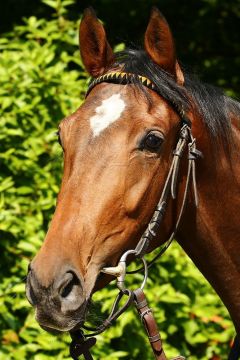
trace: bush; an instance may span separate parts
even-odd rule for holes
[[[0,337],[1,341],[0,360],[13,359],[29,359],[42,360],[50,358],[68,359],[69,336],[54,337],[41,330],[34,319],[33,311],[25,298],[25,287],[24,282],[29,261],[38,250],[44,238],[48,223],[53,212],[61,176],[62,166],[61,149],[57,143],[55,134],[60,119],[70,114],[81,104],[86,87],[87,75],[84,71],[80,60],[78,48],[77,23],[69,20],[67,16],[67,7],[75,0],[44,0],[55,12],[52,20],[48,21],[34,17],[26,18],[24,26],[16,26],[13,31],[0,39],[0,102],[1,106],[0,137],[0,258]],[[193,359],[210,359],[214,354],[224,356],[228,350],[230,340],[233,335],[233,327],[225,309],[216,295],[179,247],[174,245],[155,268],[151,270],[146,293],[152,307],[155,307],[155,312],[165,344],[165,349],[169,357],[181,353]],[[115,326],[99,337],[98,344],[94,349],[95,358],[109,360],[122,359],[151,359],[152,355],[136,313],[131,310],[121,317]],[[111,285],[94,296],[103,316],[106,315],[116,292],[115,285]],[[136,276],[131,282],[132,286],[140,279]]]

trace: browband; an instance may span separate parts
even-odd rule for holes
[[[98,84],[103,82],[107,82],[112,83],[125,85],[139,81],[145,86],[152,90],[157,90],[156,86],[147,78],[146,77],[131,73],[121,72],[110,72],[92,80],[88,88],[86,95],[87,96],[94,87]]]
[[[95,86],[101,83],[106,82],[110,83],[126,85],[127,84],[133,84],[140,81],[141,84],[146,87],[154,91],[159,95],[162,96],[161,94],[154,83],[146,77],[136,74],[124,72],[110,72],[94,79],[90,82],[88,89],[86,93],[86,98],[88,95]],[[185,124],[191,127],[191,123],[190,118],[186,117],[184,109],[174,102],[173,100],[165,99],[167,101],[172,105],[179,115],[183,124]]]

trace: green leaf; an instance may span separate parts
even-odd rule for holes
[[[57,0],[42,0],[42,2],[50,7],[55,9],[55,10],[57,9],[59,5],[59,1]]]

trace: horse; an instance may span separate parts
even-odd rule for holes
[[[181,130],[185,126],[191,133],[191,142],[188,146],[198,145],[188,154],[187,150],[174,152],[181,161],[174,179],[160,228],[149,241],[144,243],[145,252],[149,253],[166,242],[173,230],[175,238],[215,290],[227,308],[238,334],[240,334],[240,237],[239,233],[240,193],[240,169],[239,162],[240,140],[240,104],[227,96],[219,89],[203,83],[182,69],[177,59],[173,37],[169,25],[157,8],[153,9],[145,32],[143,49],[128,49],[114,54],[103,26],[96,16],[93,10],[89,8],[84,12],[80,27],[80,51],[83,63],[87,71],[93,78],[84,102],[77,111],[61,121],[59,128],[59,139],[64,155],[63,177],[54,215],[42,247],[29,266],[26,289],[28,299],[36,310],[36,319],[45,330],[70,331],[79,327],[85,319],[89,302],[93,293],[111,281],[112,275],[101,273],[103,269],[115,267],[124,252],[136,248],[154,213],[168,176],[173,154]],[[196,179],[194,166],[191,175],[194,185],[185,196],[188,177],[189,159],[196,160]],[[176,223],[181,212],[181,220],[176,228]]]

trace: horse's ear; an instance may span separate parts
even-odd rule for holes
[[[164,17],[157,8],[153,7],[150,18],[145,35],[144,41],[145,49],[148,54],[153,61],[166,71],[173,75],[178,83],[182,85],[184,83],[184,79],[183,74],[178,63],[176,59],[175,47],[173,37],[169,25]]]
[[[103,26],[99,20],[98,20],[94,11],[92,8],[88,8],[84,11],[80,26],[79,36],[80,38],[80,51],[83,63],[88,73],[94,77],[97,77],[103,74],[106,68],[113,62],[114,58],[113,52],[107,40],[106,34]]]

